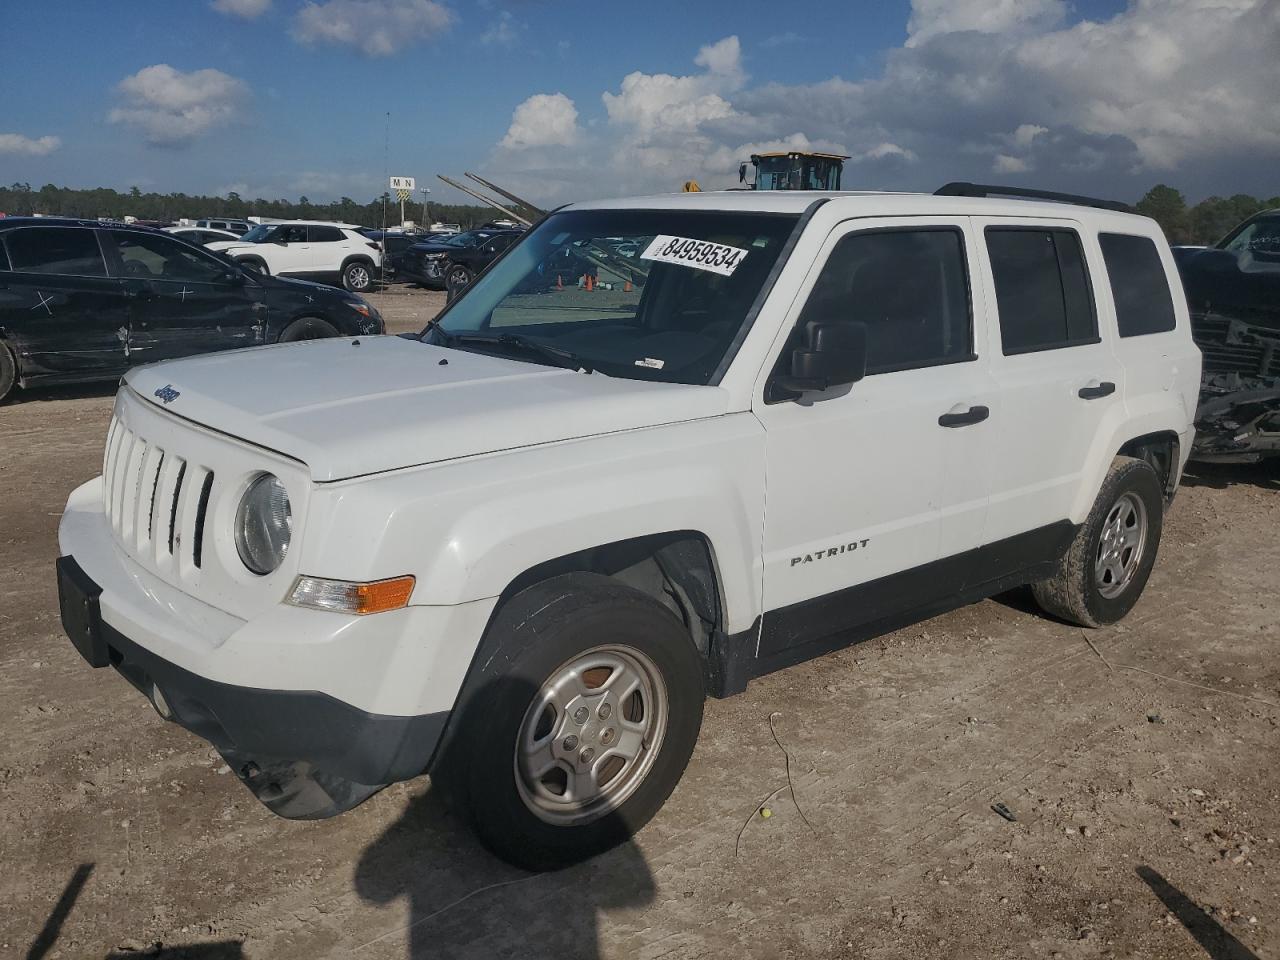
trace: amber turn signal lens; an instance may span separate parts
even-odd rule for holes
[[[415,585],[415,577],[408,575],[400,577],[371,582],[352,582],[305,576],[298,577],[288,599],[291,604],[310,608],[361,615],[370,614],[406,607]]]

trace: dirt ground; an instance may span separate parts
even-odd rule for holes
[[[341,818],[309,823],[280,821],[260,807],[208,746],[158,717],[121,677],[87,667],[60,631],[53,574],[59,513],[69,490],[98,472],[111,388],[33,392],[0,411],[0,957],[387,958],[870,958],[1131,957],[1235,959],[1280,956],[1280,766],[1275,758],[1280,707],[1280,484],[1260,468],[1199,468],[1169,513],[1160,559],[1144,598],[1122,626],[1088,633],[1039,617],[1022,592],[982,603],[752,683],[744,696],[709,703],[700,743],[677,793],[635,841],[580,868],[530,877],[487,856],[422,779],[392,787]],[[441,296],[385,294],[376,298],[396,329],[417,328],[439,308]],[[770,819],[751,814],[772,793]],[[792,802],[781,743],[791,753]],[[992,811],[1004,803],[1015,821]]]

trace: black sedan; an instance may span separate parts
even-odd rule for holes
[[[329,337],[381,334],[385,328],[377,310],[357,295],[312,283],[273,277],[246,270],[224,257],[159,230],[84,220],[45,218],[0,218],[0,400],[18,386],[116,379],[132,365],[260,344]]]

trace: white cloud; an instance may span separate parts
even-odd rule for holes
[[[519,41],[521,35],[526,28],[525,24],[516,18],[508,10],[503,10],[499,15],[480,36],[480,41],[483,45],[503,47],[509,49],[515,47]]]
[[[511,124],[500,146],[509,149],[522,149],[530,147],[569,146],[577,142],[580,132],[577,125],[578,113],[573,100],[561,93],[549,94],[538,94],[530,97],[518,106],[514,112]]]
[[[155,64],[124,78],[117,87],[125,100],[125,105],[111,110],[107,117],[111,122],[125,124],[140,129],[150,142],[157,145],[176,146],[188,143],[215,128],[237,120],[243,102],[247,99],[249,88],[243,81],[213,68],[184,72],[165,64]]]
[[[684,179],[696,178],[706,187],[731,185],[748,146],[765,143],[845,144],[852,157],[844,181],[849,188],[932,189],[945,181],[1034,172],[1037,186],[1134,199],[1158,179],[1175,182],[1190,194],[1274,193],[1273,172],[1280,159],[1280,3],[1275,0],[1135,0],[1107,19],[1082,19],[1062,0],[913,0],[908,41],[883,53],[883,69],[855,82],[836,76],[811,84],[749,84],[737,38],[729,37],[698,51],[696,70],[684,75],[632,71],[602,97],[604,124],[588,111],[576,119],[581,138],[569,148],[540,147],[537,158],[496,151],[491,172],[520,177],[530,199],[560,199],[676,189]]]
[[[908,38],[906,46],[911,47],[920,45],[937,36],[969,31],[993,34],[1003,34],[1042,29],[1059,24],[1066,15],[1067,7],[1063,0],[913,0],[911,14],[907,24]]]
[[[272,0],[212,0],[211,6],[216,11],[224,15],[233,16],[248,20],[256,19],[266,12],[272,5]]]
[[[45,156],[60,148],[62,140],[56,136],[44,136],[37,138],[31,138],[21,134],[13,133],[0,133],[0,154],[35,156]]]
[[[432,38],[448,30],[456,20],[455,14],[447,7],[435,0],[326,0],[319,2],[308,1],[295,15],[292,32],[295,39],[306,44],[321,42],[352,46],[371,58],[391,56],[418,42]]]
[[[1038,136],[1049,132],[1048,128],[1043,126],[1032,124],[1021,124],[1015,131],[1012,138],[1014,143],[1019,147],[1025,148],[1030,146]]]
[[[1020,173],[1027,172],[1029,168],[1029,163],[1024,159],[1004,154],[996,154],[992,167],[993,171],[997,173]]]

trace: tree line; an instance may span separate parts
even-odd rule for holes
[[[1136,211],[1157,220],[1171,244],[1211,245],[1221,239],[1242,221],[1263,210],[1280,208],[1280,195],[1265,200],[1241,193],[1230,197],[1211,196],[1189,207],[1183,194],[1176,188],[1163,184],[1151,188],[1135,206]]]
[[[171,222],[183,218],[219,217],[243,219],[251,215],[275,219],[333,220],[369,227],[379,227],[400,222],[399,201],[388,193],[362,204],[348,197],[329,203],[314,203],[304,196],[295,201],[283,199],[246,199],[233,192],[223,196],[190,195],[182,193],[143,192],[136,186],[123,193],[110,188],[74,189],[48,184],[34,190],[29,183],[15,183],[8,187],[0,186],[0,211],[11,216],[44,215],[96,219],[101,218],[122,219],[128,215],[142,220]],[[502,215],[495,209],[483,206],[429,202],[430,220],[460,224],[465,229]],[[421,222],[423,209],[420,195],[406,202],[406,219]]]
[[[312,203],[305,195],[296,200],[245,199],[235,192],[222,196],[143,192],[136,186],[124,193],[109,188],[73,189],[47,184],[35,191],[28,183],[16,183],[0,189],[0,211],[12,215],[44,214],[95,219],[134,217],[141,220],[172,221],[182,218],[259,216],[276,219],[306,219],[335,220],[371,227],[399,223],[399,202],[386,193],[363,204],[347,197],[328,203]],[[1226,198],[1213,195],[1190,207],[1178,189],[1161,183],[1147,192],[1135,205],[1135,210],[1158,221],[1172,244],[1210,244],[1218,241],[1241,221],[1264,209],[1280,208],[1280,196],[1263,200],[1243,193]],[[466,229],[499,216],[498,210],[476,205],[442,204],[430,203],[431,220],[458,223]],[[422,205],[417,197],[406,203],[406,217],[421,221]]]

